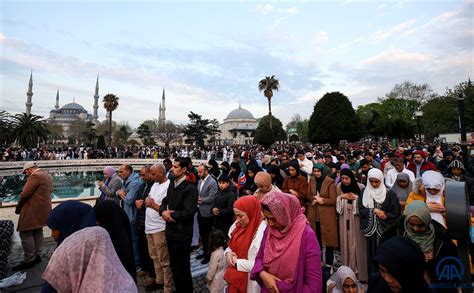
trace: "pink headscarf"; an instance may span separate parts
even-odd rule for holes
[[[103,171],[107,178],[111,178],[113,175],[114,174],[116,173],[115,169],[111,166],[106,166]]]
[[[264,254],[264,266],[268,268],[268,272],[285,281],[290,282],[294,280],[294,274],[299,256],[303,232],[307,224],[307,220],[300,205],[298,198],[292,195],[280,192],[270,192],[264,198],[262,203],[268,206],[277,223],[285,227],[281,230],[270,227],[266,238]]]
[[[99,226],[81,229],[68,237],[61,243],[54,252],[42,277],[46,281],[59,292],[137,292],[137,288],[129,273],[123,267],[115,251],[107,231]]]

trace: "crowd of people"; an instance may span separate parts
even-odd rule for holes
[[[122,165],[116,170],[110,166],[103,168],[104,180],[97,182],[101,193],[94,207],[75,201],[65,201],[51,211],[50,184],[47,174],[33,162],[26,162],[24,169],[29,178],[21,195],[17,211],[20,215],[18,227],[25,252],[25,260],[13,270],[21,270],[35,266],[41,259],[42,225],[48,224],[58,245],[43,275],[43,292],[84,292],[92,289],[103,292],[135,292],[138,277],[145,282],[147,290],[161,289],[165,292],[194,292],[189,256],[202,248],[202,253],[195,258],[208,265],[206,279],[210,292],[454,292],[463,285],[452,279],[444,279],[437,267],[445,257],[458,257],[456,242],[449,238],[445,205],[445,187],[448,180],[465,182],[470,200],[474,203],[474,181],[460,149],[422,148],[406,147],[392,148],[388,145],[355,145],[347,144],[338,149],[287,145],[271,150],[245,148],[229,149],[220,164],[211,156],[205,164],[194,166],[191,158],[178,152],[172,158],[153,165],[144,165],[137,174],[130,165]]]

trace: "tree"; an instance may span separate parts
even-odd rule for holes
[[[143,123],[138,127],[137,132],[138,135],[142,141],[144,145],[151,145],[155,144],[153,137],[148,125]]]
[[[219,122],[215,119],[210,120],[208,119],[203,119],[202,116],[191,111],[188,115],[190,122],[184,129],[183,132],[186,137],[186,143],[195,143],[201,147],[204,147],[204,140],[210,136],[212,136],[221,132],[218,129]]]
[[[271,108],[271,99],[273,96],[273,90],[278,91],[279,89],[279,83],[278,79],[275,78],[275,75],[270,76],[266,76],[264,79],[260,80],[258,87],[260,92],[262,91],[264,92],[264,96],[267,98],[268,102],[269,110],[269,115],[271,116],[272,115]],[[272,119],[269,120],[270,124],[270,129],[272,129]]]
[[[13,122],[14,124],[12,117],[8,112],[4,111],[0,111],[0,145],[5,144],[10,144],[14,139],[14,132],[12,131],[14,127]]]
[[[32,114],[20,113],[22,114],[17,114],[12,117],[13,123],[13,132],[15,136],[15,141],[20,145],[26,148],[36,147],[40,142],[47,142],[49,131],[45,122],[42,116]]]
[[[356,111],[356,116],[360,123],[363,133],[364,140],[366,137],[366,135],[372,135],[376,138],[380,136],[384,135],[383,123],[381,114],[382,110],[381,104],[377,103],[369,103],[371,104],[363,105],[359,106]]]
[[[396,84],[390,92],[386,94],[386,98],[389,99],[394,98],[392,99],[397,99],[412,100],[416,101],[421,104],[437,96],[433,91],[428,84],[419,85],[410,81],[406,81],[400,84]]]
[[[77,119],[71,123],[67,132],[68,134],[68,143],[71,144],[79,144],[85,141],[84,136],[84,134],[87,130],[85,121],[80,119]]]
[[[64,135],[64,130],[61,124],[51,123],[53,124],[48,124],[47,126],[50,133],[50,142],[53,143],[53,144],[58,142],[58,141],[63,139]]]
[[[99,135],[98,137],[97,144],[97,148],[100,149],[104,149],[106,148],[105,139],[103,135]]]
[[[457,99],[460,93],[462,93],[465,101],[465,117],[466,131],[474,131],[474,86],[469,78],[468,81],[462,82],[454,87],[454,89],[447,89],[445,96],[453,97],[456,101],[457,106]]]
[[[88,121],[85,125],[85,129],[83,133],[83,134],[87,139],[89,143],[89,146],[92,146],[92,141],[96,139],[97,137],[97,132],[95,128],[95,124],[92,122]]]
[[[296,128],[298,123],[302,122],[303,120],[300,115],[301,114],[294,114],[289,122],[287,123],[286,128],[287,132],[290,128]]]
[[[131,128],[128,122],[123,123],[123,122],[118,125],[118,130],[114,131],[113,136],[113,140],[114,144],[123,145],[127,144],[128,137],[131,135]]]
[[[165,143],[165,148],[168,149],[171,142],[179,138],[181,134],[183,131],[182,127],[174,124],[174,123],[170,121],[166,121],[161,130],[157,135],[157,138]]]
[[[152,120],[146,120],[141,124],[146,125],[147,125],[149,129],[152,134],[156,135],[160,132],[159,121],[158,119],[154,119]]]
[[[105,95],[103,99],[104,107],[107,111],[109,114],[109,145],[111,144],[112,140],[112,112],[116,110],[119,104],[119,98],[113,94],[109,93],[110,94]]]
[[[315,104],[314,109],[309,121],[308,129],[310,141],[316,143],[329,143],[333,145],[337,144],[341,140],[346,140],[353,141],[360,138],[359,122],[351,103],[345,95],[339,92],[330,92],[332,93],[327,93]]]
[[[310,120],[306,119],[302,121],[301,121],[296,124],[296,130],[300,141],[306,143],[308,140],[308,129],[309,121]]]
[[[286,141],[287,137],[282,125],[281,121],[275,117],[270,115],[266,115],[260,119],[259,123],[255,132],[254,142],[263,146],[267,148],[277,141]],[[273,120],[272,125],[273,129],[270,128],[270,121],[269,116]]]

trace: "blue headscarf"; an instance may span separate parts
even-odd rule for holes
[[[96,220],[93,208],[89,205],[78,201],[70,200],[62,203],[52,210],[47,219],[47,226],[53,230],[60,230],[60,235],[58,241],[58,246],[69,236],[77,231],[87,227],[91,227],[96,226]]]

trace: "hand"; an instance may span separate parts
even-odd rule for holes
[[[383,220],[387,219],[386,218],[386,217],[385,213],[381,210],[376,208],[377,209],[374,209],[375,214],[376,212],[377,217],[378,217]]]
[[[220,215],[220,210],[217,208],[213,208],[212,211],[213,215],[218,216]]]
[[[427,253],[424,253],[425,257],[425,258],[427,262],[433,259],[433,251],[431,251]]]
[[[197,202],[198,204],[202,204],[203,202],[203,201],[202,197],[198,197],[198,201]]]
[[[135,206],[137,209],[141,209],[141,208],[143,204],[144,200],[136,200],[135,202]]]
[[[237,255],[233,252],[228,252],[226,255],[226,257],[227,263],[229,267],[235,267],[235,264],[234,260],[237,260]]]
[[[406,205],[406,202],[402,201],[399,201],[399,203],[402,209],[404,209]]]
[[[145,203],[146,207],[152,207],[155,202],[154,201],[152,198],[146,198]]]
[[[269,292],[275,293],[279,293],[279,290],[276,283],[277,281],[281,281],[280,279],[276,277],[265,271],[263,271],[259,273],[259,275],[263,282],[265,287],[269,290]]]
[[[293,195],[298,196],[298,194],[295,190],[291,189],[290,188],[289,193]]]
[[[99,188],[103,188],[101,187],[105,184],[104,183],[103,181],[98,181],[97,183]]]
[[[118,191],[118,194],[121,199],[124,200],[126,196],[126,192],[122,189]]]
[[[439,203],[430,202],[432,203],[427,203],[428,207],[430,212],[436,212],[440,213],[445,212],[445,209],[443,205]]]
[[[324,204],[324,199],[319,196],[314,196],[312,200],[312,204],[313,206],[317,204],[321,205]]]
[[[171,214],[175,211],[171,210],[166,210],[162,212],[162,218],[167,222],[175,222],[175,221],[171,216]]]
[[[354,200],[356,199],[356,195],[353,193],[345,193],[341,195],[341,198],[348,200]]]

